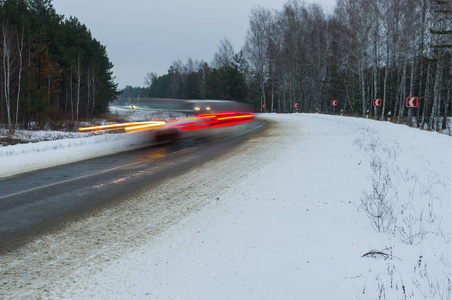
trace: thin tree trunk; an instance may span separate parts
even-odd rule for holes
[[[409,96],[414,96],[414,85],[415,69],[415,64],[414,57],[411,62],[411,67],[410,84],[410,89]]]
[[[88,67],[87,74],[87,101],[86,114],[86,118],[90,117],[89,116],[90,108],[90,103],[91,81],[91,68]]]
[[[381,114],[381,120],[384,120],[385,116],[386,103],[387,95],[387,82],[389,65],[389,61],[387,60],[385,71],[384,81],[383,86],[384,84],[383,93],[383,98],[382,100],[383,102]]]
[[[78,123],[79,119],[79,115],[80,97],[81,79],[80,54],[79,52],[77,60],[77,94],[76,113],[76,120]]]
[[[411,63],[411,67],[410,84],[410,89],[408,97],[409,96],[414,96],[414,87],[415,67],[416,69],[415,60],[413,56]],[[413,122],[412,120],[413,116],[413,111],[412,113],[413,108],[410,108],[409,111],[409,119],[410,117],[409,123],[411,127]],[[416,121],[416,125],[418,123],[417,119]]]
[[[427,117],[427,113],[430,102],[430,96],[429,98],[430,88],[430,81],[431,65],[432,64],[428,63],[427,72],[426,83],[425,87],[426,86],[424,94],[424,104],[422,116],[421,125],[421,129],[424,129],[425,122]]]
[[[366,114],[367,105],[366,104],[366,96],[365,87],[364,70],[363,62],[361,62],[360,67],[359,73],[361,78],[360,77],[361,85],[361,94],[362,100],[361,98],[362,104],[362,111],[364,117]]]
[[[436,124],[436,119],[438,115],[439,105],[439,93],[440,83],[441,79],[442,65],[440,60],[438,60],[436,69],[437,69],[435,80],[433,93],[434,97],[433,102],[431,114],[429,122],[429,129],[433,129],[433,126],[437,125]]]
[[[71,113],[71,119],[73,123],[75,119],[74,116],[74,111],[73,94],[73,65],[71,62],[70,75],[70,95]]]
[[[18,83],[17,97],[16,104],[15,128],[19,127],[18,126],[19,112],[20,95],[21,91],[21,86],[22,82],[21,82],[23,66],[23,58],[24,38],[24,26],[22,29],[21,39],[18,42],[19,64]]]
[[[95,105],[95,99],[97,96],[97,89],[96,82],[97,82],[96,78],[96,74],[94,73],[92,77],[92,98],[92,108],[91,115],[94,115]]]
[[[2,32],[3,34],[3,59],[4,81],[4,94],[6,106],[7,114],[8,127],[11,131],[12,129],[11,106],[11,96],[10,91],[12,62],[11,61],[11,50],[8,38],[7,25],[3,24]]]
[[[398,114],[399,105],[399,101],[398,97],[400,92],[400,83],[398,87],[397,93],[398,94],[394,95],[395,100],[394,102],[393,115],[395,119]],[[397,78],[401,78],[401,72],[400,68],[397,68]]]
[[[401,120],[404,116],[405,112],[405,97],[406,99],[405,91],[406,79],[407,67],[406,60],[404,60],[402,68],[402,77],[399,89],[400,94],[399,95],[399,109],[398,120],[399,124]]]
[[[422,61],[420,64],[420,81],[421,81],[419,85],[419,99],[421,99],[422,91],[422,83],[423,73],[424,67]],[[417,127],[420,127],[420,110],[421,112],[420,106],[417,110],[416,121]],[[423,104],[425,104],[424,102]],[[425,100],[424,101],[425,103]]]
[[[261,94],[262,92],[261,99],[261,110],[263,106],[265,103],[266,105],[265,89],[265,84],[263,71],[262,70],[261,77]]]
[[[374,97],[375,99],[378,98],[378,74],[377,63],[375,63],[374,68],[373,77],[374,75]],[[374,106],[374,113],[376,120],[378,117],[378,106]]]

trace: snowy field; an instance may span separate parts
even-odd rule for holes
[[[61,231],[43,236],[18,250],[0,257],[0,298],[101,299],[452,299],[451,233],[452,137],[385,122],[345,117],[311,114],[288,115],[266,114],[257,117],[270,121],[269,129],[245,142],[226,155],[167,180],[154,190],[142,192],[116,207],[64,227]],[[0,148],[0,163],[4,174],[4,163],[15,160],[15,170],[19,170],[21,164],[29,164],[31,155],[45,165],[61,150],[65,159],[98,155],[108,148],[137,146],[142,138],[138,135],[124,135],[116,141],[103,140],[103,136],[92,137],[100,142],[79,143],[77,139],[48,142],[56,144],[42,152],[27,149],[37,144],[20,145]]]

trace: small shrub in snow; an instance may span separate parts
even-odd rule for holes
[[[397,197],[397,192],[393,183],[389,167],[378,158],[373,158],[370,163],[372,174],[370,175],[370,179],[372,187],[370,191],[364,190],[363,193],[363,197],[361,200],[361,207],[365,212],[371,221],[371,226],[379,232],[386,232],[394,227],[399,213],[399,205]]]
[[[379,136],[376,132],[372,137],[363,134],[369,132],[364,127],[362,136],[354,141],[355,146],[366,153],[369,158],[369,163],[371,172],[369,176],[371,187],[363,191],[363,196],[360,203],[360,208],[364,210],[371,222],[372,227],[379,232],[388,232],[396,236],[403,242],[407,244],[416,244],[421,242],[429,231],[427,227],[436,220],[435,209],[436,204],[441,202],[439,198],[434,196],[435,187],[441,182],[429,175],[425,179],[421,179],[421,174],[416,174],[407,168],[402,170],[397,164],[401,147],[397,141],[387,144],[379,143]]]
[[[413,284],[417,289],[420,294],[426,299],[440,299],[442,300],[451,299],[452,295],[452,286],[451,281],[450,274],[444,273],[433,273],[428,267],[427,262],[423,261],[423,256],[419,256],[419,259],[417,263],[414,268]],[[450,269],[450,263],[447,267]]]
[[[405,243],[411,245],[419,243],[423,240],[426,234],[426,230],[424,225],[423,212],[421,212],[419,216],[415,215],[411,213],[406,217],[402,218],[401,224],[396,226],[397,231],[400,235],[400,240]]]

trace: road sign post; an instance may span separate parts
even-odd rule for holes
[[[333,114],[335,114],[336,107],[338,104],[338,100],[333,100],[332,99],[331,104],[333,107]]]
[[[412,127],[413,109],[414,108],[410,108],[408,109],[409,123],[409,127]]]
[[[382,99],[373,99],[373,105],[375,109],[375,119],[378,119],[378,107],[380,107],[382,103]]]
[[[409,127],[412,127],[413,109],[413,108],[417,108],[419,103],[418,98],[419,97],[415,97],[411,96],[406,98],[406,107],[407,107],[409,111],[408,110],[409,118]]]

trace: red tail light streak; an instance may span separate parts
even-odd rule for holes
[[[164,127],[171,128],[177,128],[181,131],[197,130],[202,129],[231,126],[249,122],[254,120],[254,115],[234,112],[226,112],[222,113],[217,113],[201,114],[190,118],[176,119],[169,120],[166,122],[174,124],[168,124]]]

